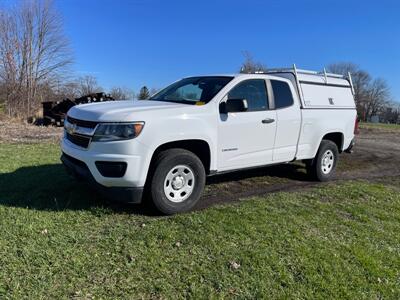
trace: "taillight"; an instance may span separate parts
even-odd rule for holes
[[[355,121],[354,130],[354,134],[359,134],[359,121],[358,116],[356,116]]]

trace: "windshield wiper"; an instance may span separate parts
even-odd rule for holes
[[[155,101],[170,102],[177,103],[188,104],[192,104],[192,105],[196,103],[198,101],[183,100],[185,99],[179,100],[173,100],[157,99],[151,99],[151,98],[148,100]]]

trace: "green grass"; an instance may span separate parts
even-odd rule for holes
[[[377,184],[360,181],[325,185],[317,189],[294,193],[278,193],[177,216],[159,218],[137,214],[135,209],[106,204],[87,188],[77,184],[66,176],[58,162],[59,151],[56,145],[0,145],[0,298],[52,299],[57,298],[97,299],[138,298],[307,298],[398,299],[400,295],[400,210],[399,179]]]
[[[398,129],[400,132],[400,125],[398,124],[392,124],[374,123],[366,123],[362,122],[359,126],[364,129],[373,129],[384,130],[388,130],[393,131],[393,130],[397,131]]]

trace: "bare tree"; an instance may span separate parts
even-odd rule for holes
[[[68,42],[63,33],[61,18],[55,9],[51,0],[40,0],[36,1],[28,0],[22,2],[17,6],[10,9],[1,9],[0,14],[0,79],[5,87],[5,103],[8,114],[15,116],[28,116],[38,109],[42,96],[40,88],[52,86],[72,62]]]
[[[388,106],[390,97],[390,91],[388,86],[386,82],[382,79],[378,78],[378,79],[373,80],[368,90],[367,96],[367,100],[364,104],[364,109],[367,120],[374,116],[381,112]]]
[[[344,75],[346,76],[350,71],[351,74],[355,92],[355,99],[359,116],[365,121],[369,120],[372,116],[376,115],[386,108],[390,99],[390,90],[387,84],[384,80],[378,78],[373,80],[371,75],[367,71],[360,69],[356,64],[345,62],[343,63],[337,63],[329,65],[326,69],[330,72]]]
[[[240,69],[240,73],[254,73],[258,71],[260,72],[265,71],[267,70],[266,66],[260,62],[255,61],[253,58],[253,57],[250,52],[246,51],[244,51],[243,54],[245,58],[245,59]]]
[[[53,86],[53,88],[54,98],[46,98],[49,100],[59,100],[68,99],[72,100],[81,96],[80,91],[80,87],[79,83],[76,79],[74,80],[58,80]]]
[[[125,100],[134,99],[135,94],[134,94],[133,90],[127,88],[121,87],[113,87],[110,91],[110,96],[113,98],[117,100]]]
[[[78,79],[78,92],[79,96],[82,96],[90,94],[102,92],[103,89],[98,85],[97,78],[93,76],[89,75],[85,75],[87,76],[83,76]]]

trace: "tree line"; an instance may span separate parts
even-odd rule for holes
[[[105,89],[99,85],[96,77],[91,75],[85,75],[77,78],[63,83],[61,83],[61,87],[56,88],[55,91],[56,92],[52,99],[63,99],[67,98],[71,99],[78,98],[82,96],[91,94],[100,93],[105,91]],[[158,91],[154,88],[148,89],[147,86],[143,86],[137,94],[134,91],[134,90],[127,87],[123,87],[115,86],[108,90],[107,94],[113,98],[117,100],[133,100],[131,99],[145,100],[151,98],[149,97]]]
[[[57,12],[49,1],[20,1],[18,5],[9,9],[1,8],[0,15],[0,86],[1,98],[4,103],[7,112],[10,116],[29,115],[37,109],[38,102],[46,97],[62,79],[72,62],[72,58],[68,42],[63,33],[61,19]]]
[[[374,78],[371,74],[354,63],[345,62],[329,64],[326,68],[327,72],[348,76],[348,73],[351,73],[354,90],[354,96],[356,104],[358,116],[362,121],[371,121],[374,117],[378,117],[381,122],[390,123],[400,123],[400,103],[394,101],[391,95],[390,89],[386,81],[381,78]],[[241,66],[240,71],[242,73],[252,73],[266,71],[268,70],[265,64],[255,60],[251,54],[247,51],[243,53],[245,59]]]
[[[62,18],[56,9],[52,0],[28,0],[22,1],[11,7],[0,7],[0,108],[11,117],[26,118],[35,114],[41,109],[41,102],[48,101],[59,101],[67,98],[72,99],[86,95],[106,91],[99,85],[95,76],[89,75],[72,77],[68,75],[72,73],[73,57],[69,42],[64,33],[63,29]],[[112,98],[122,100],[135,98],[135,94],[132,89],[125,87],[113,87],[107,92]],[[156,90],[143,87],[136,96],[141,99],[147,99]]]

